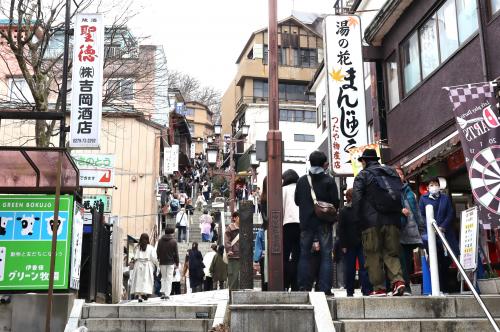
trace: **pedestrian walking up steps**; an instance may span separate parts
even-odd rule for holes
[[[216,309],[215,305],[186,306],[180,305],[161,305],[143,304],[145,302],[121,305],[109,305],[87,304],[83,306],[82,314],[79,325],[87,327],[90,332],[153,332],[157,331],[176,332],[186,331],[193,332],[207,332],[212,326]]]
[[[380,332],[384,331],[399,332],[471,332],[487,332],[493,330],[488,320],[473,296],[448,296],[443,297],[428,297],[420,296],[376,298],[370,297],[328,299],[328,301],[336,332],[369,332],[373,331]],[[493,316],[500,324],[500,296],[483,295],[483,300]]]

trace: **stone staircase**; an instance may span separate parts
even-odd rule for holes
[[[368,332],[372,331],[411,332],[429,332],[472,331],[479,332],[494,331],[480,307],[472,296],[457,296],[449,295],[445,297],[427,297],[421,296],[373,298],[375,297],[343,298],[329,299],[328,301],[336,332]],[[492,315],[500,323],[500,296],[490,296],[486,295],[482,297]]]
[[[207,332],[212,326],[216,309],[216,305],[157,305],[141,303],[125,304],[109,305],[85,304],[82,309],[82,314],[79,322],[79,326],[85,326],[91,332],[110,332],[114,331],[129,332],[179,331],[200,332]]]

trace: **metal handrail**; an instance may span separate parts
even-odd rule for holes
[[[500,332],[500,330],[497,324],[476,290],[456,256],[451,247],[445,238],[444,234],[442,233],[434,218],[432,221],[432,225],[436,233],[437,233],[450,256],[456,264],[459,271],[466,282],[469,288],[472,292],[476,300],[486,315],[490,323],[496,332]]]

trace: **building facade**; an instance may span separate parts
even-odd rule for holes
[[[113,188],[83,188],[84,199],[87,195],[107,195],[112,204],[108,217],[116,216],[124,230],[124,234],[139,238],[142,233],[152,233],[157,222],[158,206],[155,193],[157,184],[162,173],[162,153],[168,133],[165,120],[169,115],[168,99],[165,90],[166,83],[163,76],[166,60],[161,47],[153,45],[140,45],[126,29],[106,29],[105,42],[105,59],[103,89],[103,107],[100,150],[75,150],[73,154],[110,154],[115,156],[115,180]],[[17,63],[10,50],[2,39],[0,46],[2,57],[0,64],[0,110],[33,110],[32,94],[18,67]],[[35,146],[35,121],[3,120],[0,124],[0,145],[21,146]],[[63,51],[63,34],[56,33],[50,41],[44,56],[47,62],[60,58]],[[57,72],[53,90],[48,99],[49,110],[56,110],[58,88],[56,84],[60,84],[63,72]],[[68,110],[66,123],[69,124],[69,114],[71,94],[68,94]],[[51,139],[53,146],[58,146],[58,135]],[[8,22],[2,26],[0,20],[0,28],[8,28]],[[71,79],[67,86],[71,88]]]
[[[491,81],[500,77],[500,57],[497,42],[500,31],[500,0],[474,1],[449,0],[437,1],[423,0],[419,1],[388,0],[365,31],[365,40],[370,46],[365,55],[365,61],[372,61],[372,81],[378,82],[377,89],[372,89],[374,127],[376,136],[386,137],[389,150],[385,160],[389,164],[402,166],[416,186],[433,176],[441,176],[447,179],[447,190],[452,194],[457,214],[472,203],[472,196],[464,157],[458,136],[456,123],[446,87],[478,82]]]
[[[185,115],[186,119],[190,126],[190,130],[192,141],[195,145],[195,154],[200,154],[204,153],[204,146],[203,144],[207,137],[214,135],[214,131],[213,114],[207,106],[199,102],[195,101],[190,101],[185,103]]]
[[[321,35],[315,30],[313,25],[314,21],[304,22],[292,16],[278,23],[279,64],[278,68],[280,109],[280,129],[283,134],[285,159],[282,170],[293,168],[300,174],[305,174],[306,158],[314,149],[315,137],[314,133],[316,118],[315,98],[314,94],[306,94],[307,87],[323,57],[323,44]],[[256,141],[265,140],[269,125],[268,94],[268,84],[267,80],[269,70],[267,45],[268,36],[267,28],[253,32],[237,60],[238,69],[235,77],[224,94],[221,106],[223,133],[235,137],[244,124],[250,126],[248,135],[244,144],[239,144],[237,152],[242,153],[248,149],[255,146]],[[260,163],[257,181],[260,184],[267,173],[266,163]]]

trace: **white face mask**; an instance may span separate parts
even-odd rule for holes
[[[430,194],[434,195],[440,192],[438,191],[440,190],[438,186],[429,186],[429,188],[428,189]]]

